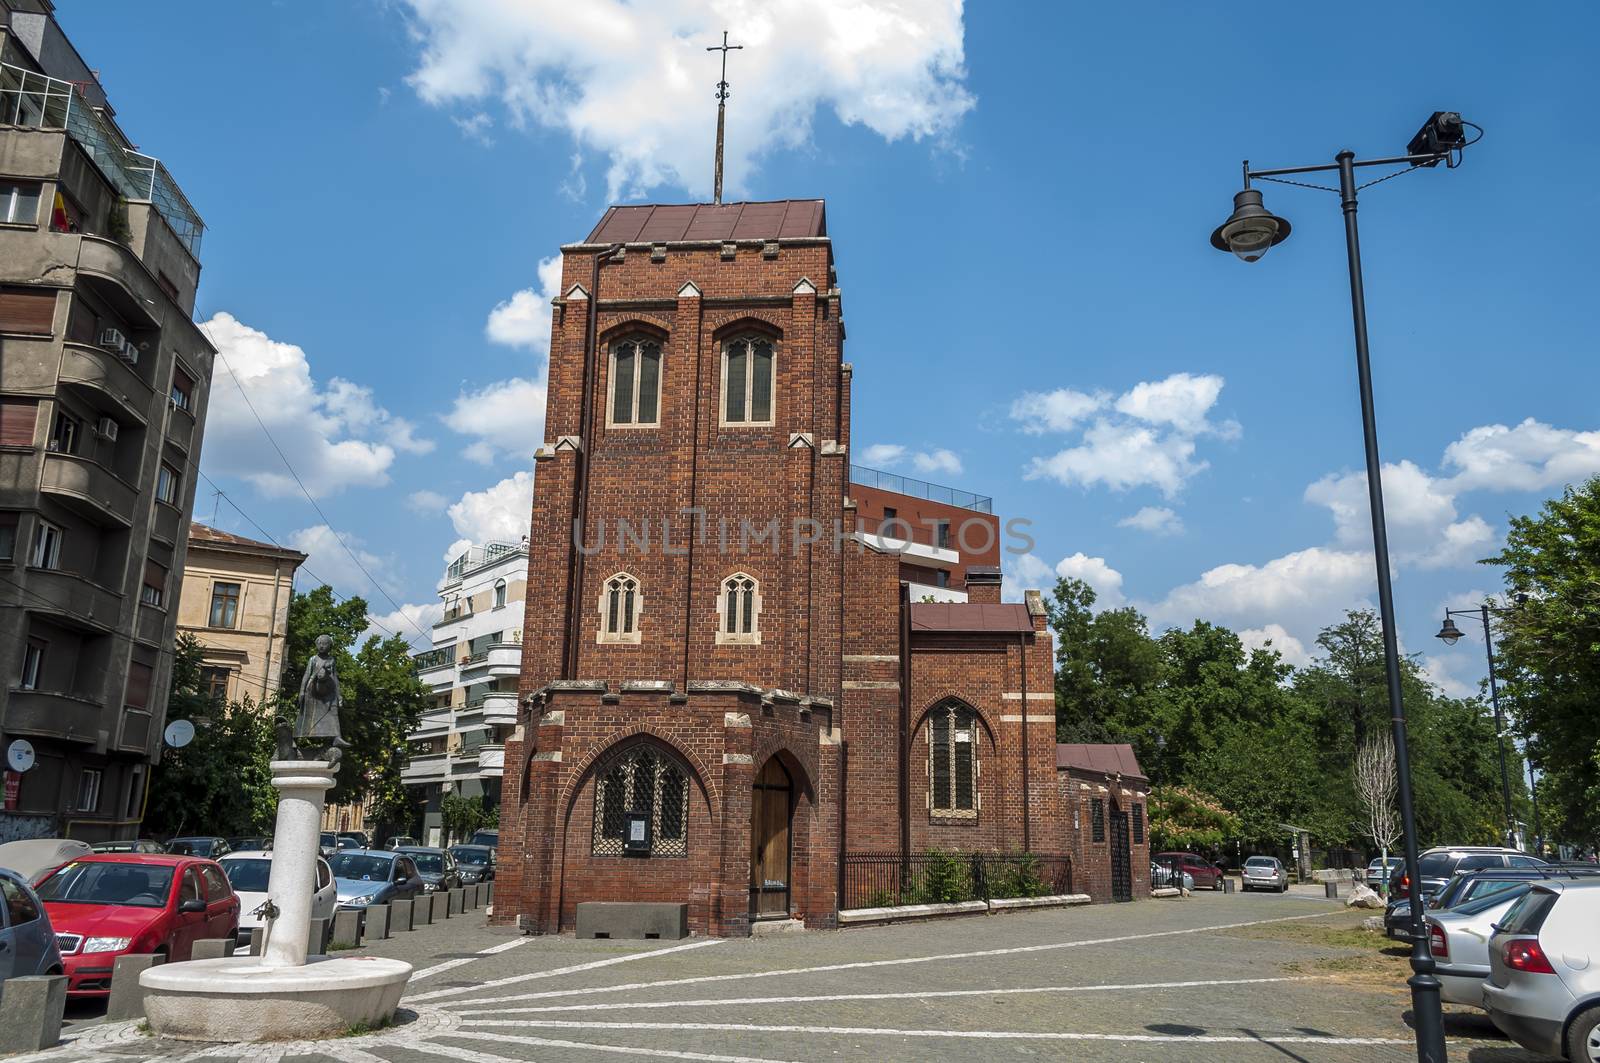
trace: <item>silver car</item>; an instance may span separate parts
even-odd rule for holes
[[[1242,890],[1247,892],[1253,889],[1269,889],[1281,893],[1288,889],[1288,874],[1282,863],[1276,858],[1268,856],[1250,856],[1244,863],[1241,873]]]
[[[1496,1026],[1524,1048],[1574,1061],[1600,1060],[1600,965],[1593,961],[1600,956],[1600,881],[1550,881],[1536,882],[1501,919],[1488,943],[1490,973],[1483,987],[1483,1005]]]
[[[1517,900],[1529,891],[1532,881],[1487,883],[1500,888],[1450,908],[1426,913],[1431,951],[1437,963],[1436,973],[1441,984],[1441,997],[1446,1002],[1475,1007],[1483,1007],[1483,984],[1490,971],[1489,942],[1495,924]]]

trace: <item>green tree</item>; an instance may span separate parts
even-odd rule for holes
[[[168,720],[188,720],[195,725],[195,738],[180,750],[162,746],[162,759],[152,772],[143,830],[160,838],[201,832],[229,836],[269,832],[276,813],[276,792],[271,785],[270,761],[274,743],[270,714],[248,700],[231,704],[211,701],[203,689],[201,673],[202,646],[186,633],[176,642],[167,712]]]
[[[1196,851],[1216,848],[1238,835],[1240,825],[1237,817],[1212,796],[1188,787],[1158,786],[1152,789],[1148,802],[1148,821],[1152,850]]]
[[[456,842],[465,842],[474,832],[498,825],[498,810],[486,810],[481,796],[466,797],[451,793],[445,795],[441,804],[441,816],[447,837]]]
[[[1145,618],[1132,607],[1094,612],[1096,594],[1088,584],[1078,579],[1062,578],[1046,604],[1056,643],[1056,693],[1058,742],[1126,741],[1144,729],[1145,699],[1160,677],[1160,652],[1150,636]]]

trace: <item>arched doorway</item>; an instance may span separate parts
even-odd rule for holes
[[[763,766],[753,782],[752,795],[750,907],[751,918],[780,918],[789,915],[791,896],[791,845],[794,787],[792,778],[777,756],[772,756]]]

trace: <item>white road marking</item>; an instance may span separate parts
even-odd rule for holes
[[[714,938],[693,941],[680,945],[628,954],[611,958],[544,971],[533,972],[484,982],[475,985],[437,990],[404,998],[409,1002],[419,1002],[464,992],[494,988],[505,985],[587,971],[642,959],[649,959],[669,954],[721,944],[728,939]]]
[[[410,978],[411,983],[475,961],[477,958],[504,952],[529,942],[533,938],[519,937],[482,950],[470,957],[460,957],[437,964],[412,974]]]
[[[586,1030],[651,1030],[655,1031],[781,1033],[1001,1040],[1038,1040],[1182,1043],[1234,1043],[1348,1045],[1407,1045],[1415,1043],[1410,1039],[1375,1037],[1343,1037],[1323,1035],[1133,1034],[1048,1031],[979,1031],[726,1023],[587,1022],[572,1020],[525,1020],[475,1021],[471,1025],[497,1025]]]
[[[763,1057],[704,1053],[574,1041],[550,1038],[526,1037],[486,1033],[474,1034],[451,1032],[449,1037],[529,1046],[587,1050],[618,1054],[699,1061],[703,1063],[800,1063]],[[422,1042],[406,1046],[418,1052],[441,1055],[468,1063],[525,1063],[522,1059],[466,1049],[454,1044],[446,1045]]]
[[[1218,931],[1260,925],[1328,917],[1328,911],[1309,914],[1200,927],[1043,944],[872,961],[861,961],[776,970],[700,976],[607,986],[546,991],[498,997],[477,998],[448,1002],[451,1007],[482,1004],[501,1004],[524,1000],[599,994],[634,990],[781,976],[855,970],[1028,953]],[[465,992],[464,988],[437,992],[413,999],[424,999],[444,993]],[[504,979],[473,988],[488,988],[517,979]]]
[[[462,1016],[480,1014],[532,1014],[581,1010],[586,1011],[652,1009],[709,1006],[744,1005],[996,996],[1028,994],[1101,992],[1248,985],[1318,980],[1316,976],[1286,976],[1280,977],[1035,987],[1019,988],[779,996],[642,1002],[578,1003],[521,1008],[487,1008],[457,1011]]]
[[[325,1043],[318,1046],[318,1051],[344,1063],[391,1063],[389,1061],[372,1053],[348,1046],[329,1043]]]

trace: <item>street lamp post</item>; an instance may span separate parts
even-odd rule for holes
[[[1488,676],[1497,742],[1503,799],[1503,808],[1506,824],[1505,839],[1508,846],[1515,846],[1516,831],[1511,798],[1503,717],[1499,699],[1488,604],[1484,603],[1475,609],[1446,610],[1443,624],[1436,636],[1448,645],[1453,645],[1463,636],[1452,617],[1472,615],[1479,617],[1483,627],[1488,667]]]
[[[1339,194],[1344,220],[1365,458],[1388,695],[1398,778],[1398,803],[1403,825],[1405,862],[1411,888],[1412,947],[1410,980],[1418,1060],[1422,1063],[1444,1063],[1446,1056],[1439,983],[1429,947],[1424,911],[1400,671],[1376,429],[1357,220],[1356,168],[1398,164],[1408,168],[1380,179],[1443,162],[1452,167],[1459,163],[1459,154],[1468,144],[1459,113],[1435,112],[1407,147],[1407,155],[1359,161],[1350,150],[1339,152],[1333,164],[1253,171],[1244,163],[1244,189],[1236,195],[1234,213],[1212,233],[1211,245],[1252,263],[1289,235],[1290,224],[1265,209],[1260,192],[1249,185],[1253,179],[1300,185],[1304,182],[1280,180],[1291,175],[1338,171],[1340,187],[1310,186]]]

